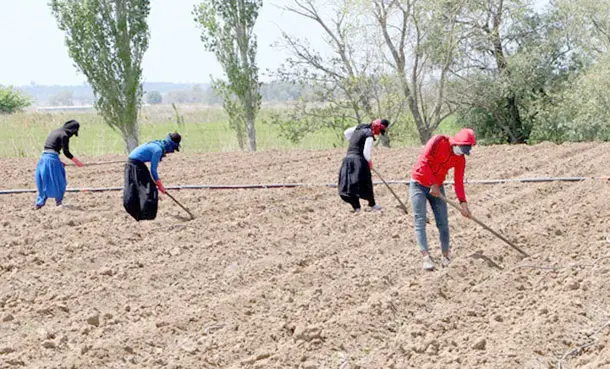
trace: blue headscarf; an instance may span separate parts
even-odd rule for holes
[[[162,140],[155,140],[150,143],[154,143],[158,145],[162,148],[163,152],[162,157],[164,157],[168,153],[172,153],[175,151],[180,151],[180,143],[173,140],[172,138],[172,134],[170,133],[167,137]],[[180,140],[180,136],[176,133],[173,134],[178,136],[178,140]]]
[[[180,151],[180,146],[179,142],[176,142],[172,140],[171,134],[168,134],[168,135],[165,139],[161,141],[164,149],[164,152],[169,153],[171,153],[175,151]]]

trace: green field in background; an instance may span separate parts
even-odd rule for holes
[[[9,115],[0,115],[0,157],[38,157],[43,149],[45,139],[50,131],[63,125],[66,120],[75,119],[81,123],[80,136],[71,140],[71,151],[76,155],[96,156],[107,154],[119,154],[125,152],[124,143],[119,132],[116,132],[106,125],[97,113],[92,112],[26,112]],[[169,107],[144,108],[140,115],[140,143],[163,138],[170,132],[177,131],[183,135],[183,152],[227,152],[240,150],[234,131],[230,129],[223,111],[221,107],[205,107],[191,108],[179,113],[184,117],[184,123],[178,125],[174,111]],[[277,128],[264,122],[277,109],[263,108],[259,114],[256,125],[258,150],[281,149],[303,149],[314,150],[345,146],[334,131],[327,129],[306,136],[301,143],[295,144],[281,137]],[[450,121],[439,128],[438,133],[453,134],[458,128]],[[393,146],[418,145],[417,140],[400,144],[393,143]]]

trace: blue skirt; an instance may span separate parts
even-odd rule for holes
[[[50,153],[44,152],[41,157],[37,165],[35,176],[38,194],[36,205],[44,205],[48,197],[49,198],[55,198],[57,202],[62,202],[66,189],[67,183],[65,169],[57,153]]]

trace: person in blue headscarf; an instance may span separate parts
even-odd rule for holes
[[[159,163],[166,154],[180,150],[181,137],[179,133],[175,132],[169,134],[165,139],[153,141],[140,145],[131,152],[128,157],[128,161],[125,165],[123,199],[123,204],[125,209],[136,221],[145,220],[151,220],[156,218],[158,203],[158,190],[162,193],[167,193],[162,183],[157,170]],[[144,163],[150,162],[150,172]]]
[[[72,160],[78,168],[85,165],[72,155],[69,148],[69,141],[72,136],[78,136],[80,125],[78,121],[72,120],[65,123],[63,127],[53,130],[46,139],[42,155],[37,165],[35,174],[35,178],[38,194],[35,205],[35,209],[40,209],[45,205],[48,198],[55,198],[56,206],[61,206],[66,189],[67,183],[65,169],[65,164],[60,160],[59,155],[62,150],[67,158]]]

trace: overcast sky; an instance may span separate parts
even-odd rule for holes
[[[76,71],[66,49],[64,42],[64,33],[58,29],[54,18],[50,11],[47,0],[0,0],[0,34],[2,38],[0,45],[0,84],[20,86],[35,83],[39,85],[77,85],[85,82],[85,77]],[[200,83],[209,81],[210,74],[216,77],[222,76],[222,71],[213,54],[204,51],[200,38],[200,32],[194,21],[191,13],[193,8],[201,0],[153,0],[149,20],[149,25],[151,34],[150,43],[143,62],[144,82]],[[258,60],[260,72],[264,72],[268,69],[275,70],[287,57],[285,52],[269,45],[280,38],[280,28],[298,37],[308,39],[312,46],[320,50],[327,50],[321,38],[319,27],[311,21],[279,9],[277,5],[290,4],[292,0],[265,0],[255,30],[258,37]],[[549,0],[534,0],[540,6]]]
[[[0,85],[27,85],[33,82],[40,85],[77,85],[85,82],[85,77],[74,68],[64,43],[64,33],[57,28],[57,24],[48,6],[48,0],[0,0],[0,34],[2,38],[0,45]],[[213,54],[204,51],[200,38],[200,32],[195,23],[191,13],[194,5],[201,2],[196,0],[153,0],[149,20],[149,25],[151,34],[150,43],[143,62],[144,81],[151,82],[198,83],[209,81],[209,75],[220,76],[222,72]],[[312,32],[311,24],[297,16],[281,10],[275,5],[284,3],[289,0],[266,1],[262,9],[255,29],[258,39],[259,48],[258,55],[259,69],[263,72],[267,69],[275,70],[287,56],[284,52],[269,45],[279,38],[280,33],[279,29],[289,30],[291,34],[310,39],[313,46],[323,47],[319,32]]]

